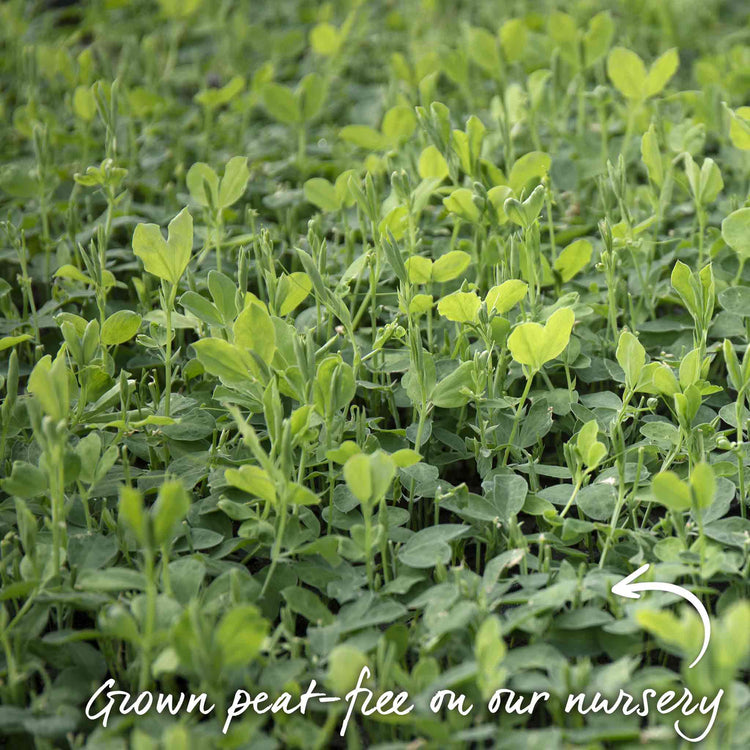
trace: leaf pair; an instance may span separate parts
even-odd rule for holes
[[[70,406],[69,370],[66,365],[64,350],[61,350],[53,362],[49,355],[44,356],[35,366],[29,377],[28,384],[28,389],[37,399],[40,403],[44,413],[56,421],[67,418]]]
[[[412,107],[405,105],[396,105],[387,111],[383,118],[380,131],[366,125],[350,125],[343,127],[338,134],[342,139],[361,148],[372,151],[381,151],[395,146],[400,142],[409,139],[417,127],[417,120]]]
[[[239,469],[231,468],[225,469],[225,478],[230,485],[275,506],[278,501],[276,485],[270,475],[263,468],[252,465],[243,465]],[[285,482],[283,489],[285,496],[284,501],[292,505],[316,505],[319,501],[318,496],[304,486],[294,482]]]
[[[606,446],[601,442],[597,438],[599,428],[596,419],[592,419],[585,424],[579,432],[576,441],[576,450],[581,460],[590,472],[596,468],[607,454]]]
[[[193,219],[185,207],[168,225],[168,239],[164,240],[159,226],[151,223],[137,225],[133,237],[132,244],[135,254],[143,261],[146,271],[169,283],[174,286],[178,284],[189,263],[193,246]]]
[[[539,371],[545,363],[559,356],[568,345],[575,319],[575,314],[571,308],[563,307],[554,312],[543,326],[535,322],[526,322],[515,327],[508,338],[507,344],[513,359],[520,364],[527,366],[534,372]]]
[[[141,492],[131,487],[123,487],[120,495],[119,516],[131,529],[140,543],[156,549],[170,542],[174,534],[176,526],[185,518],[190,506],[190,497],[179,480],[166,481],[160,488],[156,501],[147,512]]]
[[[639,102],[656,95],[662,91],[676,72],[679,66],[679,56],[676,48],[669,49],[656,60],[647,71],[643,61],[637,53],[622,47],[615,47],[610,53],[607,60],[607,72],[610,79],[619,92],[628,99]]]
[[[350,457],[344,465],[344,478],[352,494],[364,505],[372,505],[380,501],[385,495],[395,475],[396,465],[392,458],[381,449],[371,454],[358,453]]]
[[[481,307],[482,301],[475,292],[469,292],[457,291],[441,299],[438,304],[438,312],[444,317],[451,321],[459,323],[471,323],[476,321]],[[528,287],[525,282],[515,279],[510,279],[491,288],[484,299],[488,313],[496,312],[501,315],[508,311],[525,297]]]
[[[327,97],[327,85],[324,79],[316,73],[310,73],[302,78],[297,87],[293,90],[281,84],[272,82],[266,83],[261,90],[263,104],[270,115],[280,122],[291,125],[300,125],[313,119],[319,114]]]
[[[443,255],[434,262],[428,258],[416,255],[407,259],[405,263],[409,280],[413,284],[444,283],[458,278],[471,264],[471,257],[468,253],[458,250],[453,250]]]
[[[259,372],[258,360],[268,365],[273,359],[277,349],[276,338],[276,328],[273,319],[260,302],[251,302],[238,316],[233,325],[233,343],[217,337],[205,338],[192,343],[199,361],[207,372],[218,377],[228,385],[240,385],[249,383]]]
[[[203,207],[210,207],[219,212],[229,207],[243,196],[249,179],[249,173],[246,157],[238,156],[230,159],[225,167],[223,176],[220,180],[216,172],[207,163],[199,162],[192,165],[186,176],[186,182],[192,198]]]
[[[704,160],[703,165],[699,168],[689,153],[685,157],[685,170],[692,196],[698,205],[705,206],[714,201],[724,186],[720,170],[717,164],[709,157]]]
[[[526,199],[520,201],[512,197],[506,199],[504,205],[504,212],[512,222],[526,229],[532,225],[539,215],[544,204],[545,193],[545,189],[543,185],[538,185]]]
[[[716,492],[716,482],[713,469],[708,463],[703,462],[696,465],[691,472],[688,482],[683,481],[672,471],[663,472],[654,477],[652,484],[652,491],[656,500],[670,509],[677,512],[688,510],[694,506],[700,509],[706,509],[712,505]]]
[[[303,188],[306,200],[315,205],[324,212],[334,212],[345,206],[354,205],[355,199],[349,188],[349,180],[356,175],[355,170],[346,170],[339,175],[333,183],[323,177],[315,177],[306,181]]]
[[[669,366],[663,363],[655,362],[646,363],[647,358],[645,349],[634,334],[624,329],[620,335],[616,352],[616,360],[625,373],[626,388],[630,391],[671,396],[679,392],[679,386],[674,374]]]
[[[698,327],[705,331],[711,324],[715,302],[715,282],[711,264],[707,265],[697,273],[693,273],[687,265],[678,260],[671,274],[671,283]]]

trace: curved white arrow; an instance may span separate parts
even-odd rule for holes
[[[688,590],[680,586],[664,582],[633,582],[649,569],[650,564],[646,563],[635,571],[611,587],[612,594],[634,599],[640,598],[640,591],[659,591],[671,593],[684,598],[694,606],[702,621],[704,629],[704,638],[702,647],[697,657],[688,667],[692,668],[697,664],[704,654],[709,643],[711,631],[710,621],[707,611],[698,597]]]

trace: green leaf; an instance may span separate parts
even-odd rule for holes
[[[31,372],[28,382],[28,389],[37,399],[41,405],[44,412],[55,421],[66,419],[69,415],[70,400],[69,383],[69,371],[65,362],[65,352],[62,348],[53,363],[49,355],[42,357]]]
[[[295,124],[301,122],[302,118],[299,106],[293,92],[283,85],[276,83],[266,83],[261,90],[263,103],[269,114],[275,119],[286,124]]]
[[[412,299],[410,303],[408,313],[418,315],[424,314],[431,310],[433,305],[433,296],[425,294],[416,294]]]
[[[375,151],[383,150],[389,146],[390,140],[378,131],[366,125],[350,125],[343,128],[339,131],[339,136],[344,140],[366,150]]]
[[[221,209],[229,207],[242,197],[246,189],[250,174],[247,165],[247,157],[237,156],[230,159],[225,167],[224,174],[221,180],[218,193],[218,207]]]
[[[514,62],[521,59],[527,43],[528,31],[526,24],[520,19],[509,19],[503,23],[500,29],[499,34],[501,44],[505,58],[509,62]]]
[[[334,616],[320,599],[311,590],[298,586],[290,586],[282,590],[282,595],[287,604],[287,607],[293,612],[302,616],[312,624],[323,625],[331,625],[334,621]]]
[[[456,279],[468,268],[471,263],[471,257],[468,253],[457,250],[453,250],[439,257],[434,263],[431,270],[432,280],[438,283],[442,283]]]
[[[651,66],[648,72],[645,83],[645,93],[646,97],[650,97],[660,93],[675,74],[679,66],[679,56],[676,48],[671,48],[662,54]]]
[[[352,456],[346,461],[343,471],[345,480],[350,491],[363,505],[367,505],[379,502],[387,491],[395,475],[396,466],[392,458],[382,451],[379,450],[372,454],[359,453]]]
[[[675,473],[670,471],[666,471],[656,475],[652,482],[652,492],[656,500],[667,507],[671,510],[678,512],[684,511],[690,509],[692,503],[691,492],[687,484],[679,479]]]
[[[544,204],[545,190],[544,185],[538,185],[526,199],[522,202],[512,197],[506,199],[503,208],[509,219],[525,229],[531,226],[537,218]]]
[[[468,403],[472,398],[474,361],[467,361],[458,366],[455,370],[436,384],[430,399],[434,405],[443,408],[459,408]]]
[[[743,258],[750,258],[750,207],[736,210],[724,219],[721,226],[722,237],[728,246],[730,247]]]
[[[631,390],[635,390],[639,382],[644,367],[646,362],[646,353],[644,348],[633,334],[628,331],[623,330],[620,335],[616,352],[616,359],[625,372],[627,385]]]
[[[262,499],[271,504],[276,504],[277,496],[274,483],[266,471],[257,466],[249,465],[243,465],[239,469],[229,468],[225,470],[225,477],[227,482],[232,486],[254,496]]]
[[[226,667],[244,667],[258,655],[269,629],[269,623],[261,615],[257,607],[249,604],[236,605],[226,614],[221,619],[214,633],[214,641],[217,645],[221,654],[222,665]]]
[[[735,112],[725,106],[730,116],[730,139],[735,147],[742,150],[750,150],[750,106],[740,107]]]
[[[297,91],[297,97],[300,108],[302,121],[312,121],[319,113],[324,105],[327,94],[327,87],[325,79],[316,73],[309,73],[303,77],[298,86]]]
[[[718,296],[721,306],[730,313],[744,317],[750,317],[750,287],[744,286],[738,286],[734,287],[727,287],[720,292]]]
[[[677,291],[686,307],[693,317],[700,316],[700,308],[698,298],[692,283],[692,274],[688,266],[678,259],[673,269],[671,276],[671,283],[674,289]]]
[[[90,87],[86,86],[79,86],[74,90],[73,97],[73,109],[77,117],[87,122],[91,122],[96,115],[96,100]]]
[[[238,292],[237,286],[233,280],[226,275],[215,270],[208,272],[208,288],[216,307],[220,311],[223,322],[228,323],[234,319],[238,312],[237,300]]]
[[[0,339],[0,351],[6,350],[26,341],[32,340],[34,338],[28,334],[23,334],[16,336],[7,336]]]
[[[523,323],[515,327],[508,338],[508,347],[514,360],[529,367],[534,371],[538,371],[545,363],[559,356],[566,347],[569,341],[575,319],[574,311],[568,307],[559,309],[552,314],[544,326],[534,322]]]
[[[405,266],[407,270],[409,281],[413,284],[428,284],[432,279],[432,268],[433,264],[430,259],[422,256],[412,256],[405,261]]]
[[[331,355],[323,360],[318,366],[315,378],[313,393],[316,410],[323,417],[331,416],[336,412],[347,407],[356,394],[356,385],[353,370],[349,364],[344,362],[340,355]]]
[[[146,589],[147,584],[144,574],[134,569],[121,567],[110,567],[102,570],[87,569],[81,570],[76,580],[76,589],[83,591],[110,592],[116,592]]]
[[[723,179],[718,165],[710,158],[706,158],[703,163],[700,174],[700,200],[704,205],[714,202],[721,191],[724,187]]]
[[[334,695],[342,696],[355,687],[362,668],[370,664],[367,655],[353,645],[346,643],[334,646],[328,657],[328,668],[326,680]]]
[[[499,185],[491,188],[486,194],[490,202],[496,210],[497,220],[500,225],[504,224],[508,222],[509,218],[506,213],[504,206],[506,201],[513,196],[513,192],[509,185]]]
[[[287,501],[293,505],[304,506],[316,505],[320,502],[321,498],[309,489],[299,484],[291,482],[287,486]]]
[[[310,44],[312,48],[317,54],[328,57],[336,55],[340,48],[343,41],[343,35],[336,27],[329,23],[325,22],[316,25],[310,32]]]
[[[607,73],[615,88],[625,97],[636,101],[645,98],[648,74],[642,59],[634,52],[622,47],[614,47],[607,58]],[[657,80],[656,75],[653,82]]]
[[[713,468],[707,462],[702,462],[695,465],[690,475],[690,484],[697,507],[702,510],[711,506],[714,500],[717,488]]]
[[[283,317],[291,312],[299,306],[308,296],[312,288],[312,281],[307,273],[301,272],[294,272],[288,275],[283,275],[279,280],[277,288],[277,301],[280,305],[279,310],[279,315]]]
[[[48,486],[47,476],[44,471],[29,463],[17,460],[13,462],[10,476],[0,480],[0,487],[9,495],[21,498],[31,498],[40,496],[45,492]]]
[[[485,302],[488,312],[494,311],[501,315],[507,312],[518,303],[525,298],[528,288],[528,283],[515,279],[509,279],[499,285],[492,287],[486,295]]]
[[[564,248],[554,262],[553,267],[560,275],[563,283],[568,282],[587,266],[590,261],[593,250],[591,243],[585,239],[578,239]]]
[[[551,167],[551,158],[547,153],[539,151],[532,151],[522,156],[514,163],[509,176],[509,185],[518,196],[531,180],[539,181],[547,175]]]
[[[78,281],[85,284],[94,284],[93,280],[74,266],[70,264],[64,264],[57,269],[54,275],[56,278],[60,278]]]
[[[421,153],[418,162],[418,173],[421,179],[437,179],[442,180],[449,175],[449,168],[444,156],[440,152],[434,145],[428,145]]]
[[[174,285],[178,284],[190,260],[193,243],[193,219],[185,207],[170,223],[168,229],[168,239],[165,241],[158,226],[154,224],[139,224],[135,230],[132,242],[134,252],[143,261],[146,271]]]
[[[481,301],[477,294],[473,292],[455,292],[443,298],[438,303],[438,312],[449,320],[460,323],[467,323],[476,321],[479,310],[481,306]]]
[[[524,505],[528,492],[528,484],[522,476],[510,474],[497,474],[490,480],[483,482],[482,486],[486,496],[501,522],[506,525],[520,512]]]
[[[193,343],[198,359],[207,372],[218,377],[228,384],[241,384],[250,382],[253,378],[252,374],[255,370],[255,364],[249,354],[238,346],[217,338],[206,338]]]
[[[345,464],[348,459],[352,456],[361,453],[359,446],[353,441],[349,440],[345,440],[337,448],[326,451],[326,458],[340,464]]]
[[[118,517],[125,525],[131,529],[140,544],[145,543],[146,537],[146,514],[144,509],[143,496],[137,489],[125,486],[121,488],[118,509]]]
[[[502,624],[499,617],[490,614],[483,621],[477,632],[474,644],[474,655],[478,670],[477,681],[485,701],[489,700],[493,693],[504,684],[508,671],[502,667],[507,652],[507,648],[502,638]]]
[[[214,304],[197,293],[192,291],[187,291],[179,299],[179,303],[190,313],[203,323],[210,325],[217,326],[223,325],[224,321],[220,312]]]
[[[417,451],[406,448],[397,451],[390,456],[397,468],[406,468],[419,462],[422,457]]]
[[[151,514],[153,521],[153,535],[155,546],[160,547],[171,541],[176,526],[180,524],[187,514],[190,506],[190,499],[181,482],[177,480],[172,480],[161,485],[155,502],[151,509]]]
[[[408,539],[406,543],[399,551],[398,556],[400,561],[409,567],[422,569],[427,568],[433,568],[439,563],[446,565],[450,562],[451,556],[450,542],[465,535],[470,529],[466,526],[455,524],[441,524],[420,530]]]
[[[492,76],[497,76],[502,69],[502,65],[498,51],[496,37],[484,28],[478,27],[472,27],[468,29],[469,41],[469,53],[472,61]]]
[[[240,313],[234,324],[233,330],[234,334],[234,341],[237,346],[254,351],[265,363],[271,363],[276,349],[276,330],[270,315],[258,304],[251,304]]]
[[[219,182],[218,174],[207,164],[202,162],[196,162],[190,168],[186,176],[186,183],[192,198],[202,206],[207,207],[212,204],[215,208],[218,204]],[[207,184],[210,195],[206,193],[206,186]]]
[[[382,125],[382,134],[393,143],[408,139],[414,133],[417,123],[413,108],[406,105],[396,105],[387,111],[384,117]]]
[[[366,454],[358,453],[349,458],[344,465],[344,477],[349,489],[356,498],[363,504],[368,502],[372,494],[372,483],[370,473],[370,467],[369,458]]]
[[[580,66],[579,51],[579,31],[575,19],[568,13],[558,11],[554,11],[549,15],[548,26],[549,34],[556,43],[562,57],[574,70],[578,70]]]
[[[449,196],[443,199],[443,203],[448,210],[463,219],[470,222],[478,222],[480,215],[479,208],[474,204],[472,191],[467,188],[458,188],[452,192]]]
[[[141,316],[134,312],[129,310],[121,310],[108,317],[105,321],[102,327],[100,339],[102,344],[109,345],[117,345],[129,340],[136,334],[141,324]]]
[[[693,349],[684,356],[679,366],[679,382],[683,392],[691,385],[695,384],[701,377],[702,362],[700,349]]]
[[[580,457],[584,464],[588,469],[592,469],[596,467],[606,455],[606,446],[597,440],[598,430],[598,424],[595,418],[583,424],[585,425],[580,430],[576,439],[576,448]]]
[[[311,178],[304,183],[304,194],[306,199],[325,212],[330,212],[337,211],[341,206],[341,201],[333,185],[327,180],[323,178]]]
[[[407,206],[396,206],[390,211],[378,225],[379,230],[382,235],[387,236],[390,232],[396,240],[401,240],[405,235],[408,228],[408,224],[409,212]]]
[[[588,27],[583,36],[583,40],[584,61],[585,67],[589,68],[606,54],[612,42],[614,35],[615,27],[613,19],[608,11],[602,11],[593,16],[589,22]]]
[[[372,495],[371,499],[375,503],[379,502],[386,494],[395,476],[396,470],[396,466],[393,460],[388,454],[381,450],[378,450],[368,456],[370,467],[372,490]]]
[[[158,0],[159,6],[166,17],[173,19],[185,19],[191,16],[201,6],[201,0]]]
[[[650,179],[659,187],[663,186],[664,178],[664,167],[663,158],[659,146],[655,128],[653,122],[641,138],[641,154],[642,160],[647,169]]]

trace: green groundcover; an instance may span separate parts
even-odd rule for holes
[[[330,0],[95,0],[7,0],[0,7],[0,744],[13,749],[189,750],[539,748],[750,747],[750,520],[750,263],[750,7],[740,0]]]

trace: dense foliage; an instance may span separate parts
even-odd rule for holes
[[[207,748],[676,746],[674,717],[565,713],[570,691],[726,693],[706,745],[725,748],[750,746],[748,558],[750,266],[750,26],[746,4],[713,0],[510,2],[266,2],[181,0],[51,3],[11,0],[0,5],[0,732],[9,747]],[[373,691],[407,690],[417,706],[407,717],[356,716],[341,739],[342,706],[315,705],[304,715],[244,715],[221,734],[227,701],[236,689],[297,694],[314,678],[332,694],[346,694],[366,664]],[[108,678],[126,691],[209,693],[216,714],[111,715],[106,728],[83,715],[89,697]],[[706,655],[690,669],[704,634],[696,609],[667,593],[617,598],[610,587],[646,562],[649,579],[688,586],[711,612],[712,638]],[[488,712],[487,699],[500,687],[550,693],[550,701],[521,716]],[[430,712],[429,697],[444,687],[465,694],[475,710]],[[681,725],[698,736],[707,719],[696,713]]]

